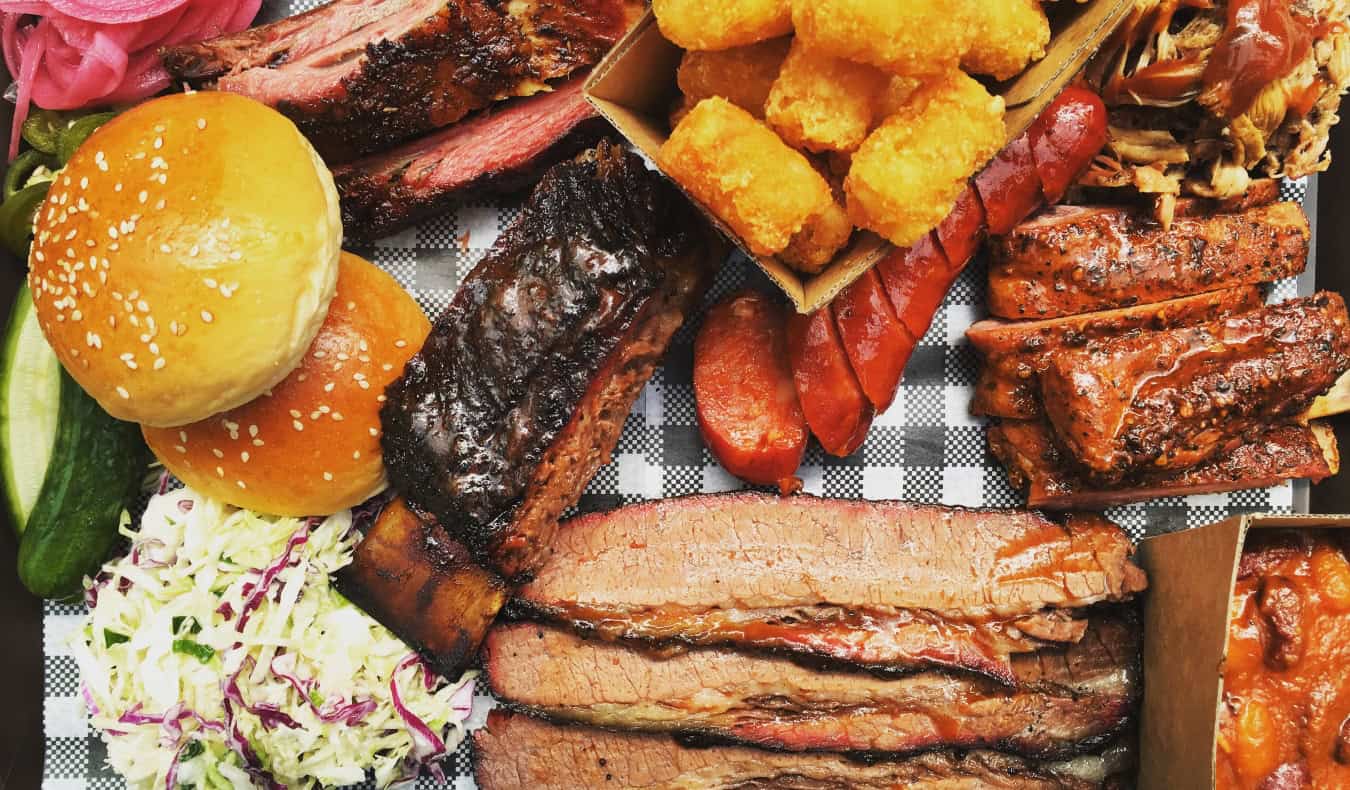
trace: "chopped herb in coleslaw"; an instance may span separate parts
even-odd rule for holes
[[[379,788],[415,775],[424,764],[431,768],[461,741],[475,685],[471,673],[451,684],[431,674],[405,644],[343,597],[331,586],[330,575],[351,561],[357,536],[350,512],[309,520],[264,516],[212,501],[186,489],[153,496],[137,531],[121,527],[132,545],[127,555],[109,562],[87,586],[88,612],[74,646],[92,724],[104,734],[111,764],[136,788],[205,788],[339,786],[363,781],[371,771]]]

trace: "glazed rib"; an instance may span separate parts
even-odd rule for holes
[[[1133,762],[1132,751],[1122,746],[1061,762],[1036,761],[991,751],[927,752],[900,761],[856,762],[834,754],[769,752],[738,746],[691,748],[666,735],[612,732],[574,726],[559,726],[523,715],[494,710],[488,717],[488,725],[473,735],[475,780],[481,790],[592,790],[603,787],[648,790],[890,790],[901,787],[917,790],[1081,790],[1103,787],[1109,778],[1129,769]]]
[[[1253,207],[1239,213],[1177,218],[1166,231],[1143,210],[1111,207],[1061,207],[1035,216],[992,244],[988,295],[991,314],[1010,319],[1040,319],[1157,302],[1190,294],[1278,280],[1301,272],[1306,265],[1310,235],[1308,220],[1297,204],[1285,202]]]
[[[967,329],[966,336],[985,359],[971,408],[975,414],[1017,419],[1030,419],[1041,414],[1038,376],[1046,369],[1054,353],[1060,349],[1081,347],[1088,341],[1199,324],[1260,307],[1263,303],[1259,287],[1252,285],[1184,297],[1164,302],[1052,319],[1013,322],[997,319],[982,320]]]
[[[164,63],[182,80],[213,78],[216,88],[246,95],[278,109],[292,119],[330,163],[383,149],[454,122],[501,99],[535,94],[554,81],[597,63],[643,9],[638,0],[525,0],[508,4],[482,0],[387,0],[379,6],[318,13],[252,35],[238,34],[223,41],[166,50]]]
[[[1156,472],[1183,469],[1230,450],[1272,423],[1300,415],[1350,367],[1350,317],[1339,294],[1326,292],[1201,325],[1096,341],[1082,348],[1057,351],[1040,377],[1044,410],[1058,440],[1092,480],[1109,484],[1145,470]]]
[[[1123,600],[1146,586],[1145,576],[1131,561],[1133,545],[1120,529],[1101,520],[1061,525],[1029,512],[967,510],[893,502],[866,502],[740,493],[647,502],[568,521],[553,541],[550,559],[510,605],[513,614],[566,623],[608,637],[704,645],[729,645],[816,655],[838,661],[899,670],[950,665],[1011,680],[1009,655],[1080,638],[1084,622],[1070,610],[1109,600]]]
[[[523,623],[494,627],[485,643],[484,664],[492,691],[498,698],[552,718],[608,728],[685,734],[791,751],[825,751],[903,754],[940,748],[990,748],[1043,758],[1077,754],[1110,740],[1128,724],[1139,696],[1137,622],[1125,616],[1095,615],[1082,642],[1064,649],[1051,649],[1014,658],[1015,689],[973,675],[930,672],[885,679],[869,673],[812,670],[784,658],[739,653],[724,649],[692,649],[661,658],[629,645],[583,639],[553,626]]]
[[[381,414],[383,451],[391,482],[414,508],[432,516],[454,538],[507,579],[536,570],[562,511],[571,506],[614,446],[631,406],[695,301],[718,251],[705,226],[676,192],[632,155],[603,142],[598,149],[549,170],[516,220],[462,284],[449,308],[438,318],[424,346],[389,389]]]
[[[543,169],[576,153],[599,138],[606,125],[581,93],[582,75],[559,86],[557,90],[515,100],[498,111],[487,111],[472,119],[393,150],[336,167],[332,172],[341,197],[344,228],[348,237],[365,242],[394,234],[463,200],[515,191],[531,183]]]
[[[1338,472],[1339,458],[1335,435],[1327,425],[1315,422],[1306,427],[1292,424],[1275,426],[1226,454],[1178,472],[1149,475],[1120,488],[1098,487],[1083,478],[1054,442],[1048,426],[1041,420],[1004,420],[988,428],[989,449],[1004,466],[1014,487],[1025,490],[1028,506],[1060,510],[1093,510],[1168,496],[1183,496],[1269,487],[1289,479],[1307,478],[1316,483]]]

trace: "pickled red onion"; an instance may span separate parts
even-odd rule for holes
[[[6,63],[18,86],[9,158],[17,156],[21,129],[32,103],[50,110],[73,110],[92,106],[136,101],[163,91],[171,81],[157,54],[161,47],[204,40],[245,28],[257,14],[262,0],[0,0],[0,42]]]

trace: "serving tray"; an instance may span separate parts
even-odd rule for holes
[[[985,315],[983,300],[986,267],[978,257],[958,279],[911,360],[893,407],[877,417],[866,444],[845,460],[827,456],[813,443],[799,472],[808,493],[843,498],[892,498],[970,506],[1015,507],[1021,502],[1000,468],[986,453],[982,420],[969,414],[968,407],[979,359],[963,338],[964,328]],[[21,649],[7,652],[0,667],[0,684],[14,708],[3,718],[0,787],[28,788],[40,785],[46,790],[122,788],[126,784],[106,765],[106,749],[100,737],[87,726],[75,663],[65,645],[83,607],[48,603],[41,607],[39,644],[37,604],[22,595],[12,572],[15,549],[7,527],[0,551],[5,606],[0,621]],[[691,384],[692,341],[701,321],[701,312],[677,334],[668,358],[641,395],[626,423],[611,464],[602,469],[583,496],[579,510],[600,510],[639,500],[743,487],[717,465],[698,435]],[[448,304],[457,286],[516,215],[514,202],[468,204],[369,248],[353,249],[393,274],[433,318]],[[1233,514],[1251,512],[1308,512],[1308,485],[1300,481],[1262,490],[1163,499],[1106,511],[1135,538],[1210,523]],[[777,290],[754,265],[738,254],[729,258],[704,301],[705,308],[741,286]],[[473,788],[466,746],[445,763],[447,785],[423,776],[416,787]],[[1317,243],[1317,184],[1301,181],[1282,184],[1282,199],[1302,200],[1314,224],[1314,260]],[[1305,276],[1276,283],[1270,299],[1281,300],[1313,291],[1312,264]],[[264,4],[263,19],[277,18],[317,7],[321,0],[281,0]],[[1322,487],[1350,491],[1334,479]],[[12,288],[0,289],[7,305]],[[35,684],[41,666],[41,699]]]

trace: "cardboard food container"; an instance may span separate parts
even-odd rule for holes
[[[663,37],[650,10],[595,69],[583,88],[588,101],[629,141],[655,162],[660,148],[669,136],[668,113],[678,95],[676,73],[683,51]],[[1066,8],[1055,14],[1053,34],[1046,57],[997,89],[1007,105],[1006,123],[1008,140],[1018,137],[1076,74],[1134,6],[1132,0],[1092,0],[1078,4],[1060,3]],[[893,246],[872,233],[856,231],[853,241],[821,273],[807,278],[773,258],[752,255],[744,242],[705,206],[690,196],[705,214],[779,285],[800,312],[811,312],[827,304],[841,290],[884,256]]]
[[[1176,790],[1208,790],[1215,785],[1217,740],[1231,601],[1239,562],[1247,533],[1254,529],[1287,528],[1310,529],[1350,528],[1350,515],[1249,515],[1233,517],[1211,525],[1144,539],[1138,555],[1151,583],[1144,597],[1144,695],[1140,733],[1140,769],[1137,787]]]

